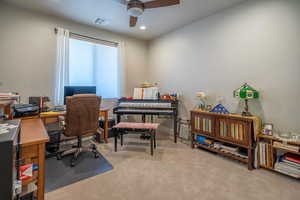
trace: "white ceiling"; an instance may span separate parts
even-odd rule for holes
[[[8,3],[21,7],[41,12],[47,14],[61,17],[69,19],[82,23],[98,27],[104,29],[129,35],[142,39],[152,39],[160,35],[171,31],[182,26],[212,14],[218,11],[235,5],[246,0],[181,0],[181,5],[159,8],[145,10],[144,14],[140,17],[137,26],[133,28],[129,28],[129,18],[125,6],[118,3],[113,0],[4,0]],[[104,26],[94,24],[95,19],[99,17],[108,20],[109,24]],[[147,30],[143,31],[139,29],[139,25],[146,25]],[[145,2],[150,0],[142,0]]]

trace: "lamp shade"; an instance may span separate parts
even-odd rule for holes
[[[239,88],[235,90],[234,91],[234,97],[244,99],[258,99],[259,97],[259,92],[246,83],[244,85]]]
[[[205,99],[207,97],[205,93],[201,91],[199,92],[197,92],[196,95],[199,99]]]

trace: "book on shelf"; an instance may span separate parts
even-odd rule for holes
[[[22,192],[20,196],[21,196],[21,197],[33,192],[37,191],[37,187],[36,182],[33,182],[27,185],[22,187]]]
[[[263,165],[264,167],[264,156],[263,158],[264,154],[264,150],[263,152],[264,146],[263,148],[263,143],[259,143],[259,152],[260,156],[259,154],[260,161],[260,165]]]
[[[231,138],[234,138],[235,131],[235,127],[234,124],[231,124]]]
[[[217,149],[221,149],[221,147],[222,143],[218,142],[214,142],[213,145],[213,147]]]
[[[229,153],[242,158],[246,159],[248,158],[247,151],[243,151],[243,148],[237,147],[232,145],[224,144],[220,144],[219,147],[220,151],[227,153]]]
[[[295,155],[290,153],[286,153],[278,158],[276,164],[275,162],[274,170],[291,176],[296,178],[300,178],[300,157],[299,155]]]
[[[220,121],[220,136],[224,137],[225,136],[224,131],[224,122],[222,121]]]
[[[258,162],[258,157],[257,159],[258,155],[257,157],[258,153],[258,145],[256,145],[255,149],[255,153],[254,156],[255,154],[254,159],[254,168],[258,168],[259,163]]]
[[[266,154],[265,147],[265,143],[260,144],[262,145],[262,160],[263,162],[261,163],[265,166],[266,166],[266,162],[265,155]]]
[[[288,169],[281,169],[279,165],[276,163],[275,164],[274,170],[287,175],[291,176],[295,178],[300,178],[300,175],[296,173],[296,174],[287,170]]]
[[[225,121],[220,121],[219,127],[220,131],[220,136],[225,137],[231,137],[232,139],[239,140],[244,140],[244,131],[243,126],[242,124],[232,123],[230,124]]]
[[[205,145],[205,146],[213,148],[225,153],[228,153],[244,159],[248,159],[247,149],[243,151],[243,149],[239,147],[237,147],[230,145],[223,144],[219,142],[216,142],[212,140],[206,138],[202,136],[196,136],[196,145],[197,143],[200,144]]]
[[[194,121],[194,127],[197,131],[199,129],[198,126],[199,128],[198,123],[198,118],[199,117],[195,116]]]
[[[221,149],[231,152],[237,152],[238,151],[238,147],[226,145],[222,144],[221,147]]]
[[[265,142],[260,142],[259,145],[259,159],[260,157],[259,161],[259,165],[272,168],[272,153],[271,148],[272,148],[271,144],[269,144]]]
[[[205,118],[201,118],[197,116],[195,118],[194,125],[196,130],[198,130],[210,133],[212,132],[212,120],[210,119]]]
[[[279,162],[282,162],[291,167],[296,167],[294,168],[300,169],[300,164],[295,163],[291,161],[287,160],[283,158],[281,158],[280,157]]]
[[[300,165],[300,156],[298,155],[296,155],[291,153],[287,153],[282,157],[285,159],[292,162]]]
[[[211,146],[214,142],[214,141],[205,137],[201,136],[196,136],[196,142],[197,142],[204,145]]]

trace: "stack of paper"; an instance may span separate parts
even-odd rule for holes
[[[292,176],[296,178],[300,178],[300,156],[293,154],[287,153],[279,158],[277,162],[275,164],[274,170],[275,168],[275,170],[288,175]]]
[[[149,88],[134,88],[134,93],[133,98],[136,99],[157,99],[158,97],[158,88],[156,87],[151,87]]]
[[[9,131],[9,129],[12,129],[18,127],[14,125],[10,125],[6,123],[2,123],[4,124],[0,124],[0,135],[6,133],[10,132]]]

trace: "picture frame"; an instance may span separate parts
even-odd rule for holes
[[[263,126],[263,130],[262,131],[264,135],[267,135],[272,136],[273,135],[273,131],[274,125],[271,123],[265,123]]]

